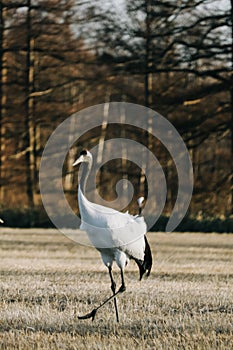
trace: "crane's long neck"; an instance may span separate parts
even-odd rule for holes
[[[83,162],[81,165],[81,169],[82,171],[80,180],[79,185],[81,190],[83,194],[85,194],[86,184],[89,173],[91,169],[92,163],[93,162],[85,163],[87,162]]]

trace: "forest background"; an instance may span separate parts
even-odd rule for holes
[[[233,56],[233,1],[195,0],[166,1],[144,0],[105,1],[53,0],[0,0],[0,214],[9,226],[52,226],[42,206],[39,185],[39,168],[43,150],[48,139],[57,126],[72,114],[95,104],[123,101],[143,105],[159,112],[173,124],[182,137],[190,153],[194,170],[194,192],[188,213],[179,229],[193,231],[213,231],[232,232],[233,228],[233,164],[233,85],[232,78]],[[173,162],[163,145],[139,130],[130,130],[119,125],[105,128],[100,127],[82,136],[77,145],[77,153],[81,146],[90,148],[98,144],[101,138],[108,139],[123,135],[145,144],[150,149],[155,151],[166,176],[168,189],[166,205],[162,216],[154,229],[162,230],[176,200],[177,188],[177,173]],[[109,190],[109,184],[114,172],[116,182],[127,173],[136,190],[135,197],[144,191],[140,187],[142,174],[133,163],[118,161],[113,164],[108,163],[102,168],[97,184],[104,198],[113,199],[115,193]],[[64,169],[64,190],[70,203],[77,211],[77,178],[69,168],[68,159]]]

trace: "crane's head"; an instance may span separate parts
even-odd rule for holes
[[[80,163],[91,163],[92,161],[92,157],[91,153],[87,150],[82,150],[80,153],[79,157],[73,164],[73,166],[75,166]]]

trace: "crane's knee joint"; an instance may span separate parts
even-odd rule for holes
[[[111,285],[111,289],[114,294],[115,294],[116,288],[116,283],[113,281]]]
[[[120,289],[119,287],[119,292],[124,292],[126,289],[125,285],[121,285]]]

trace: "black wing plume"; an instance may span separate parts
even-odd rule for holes
[[[147,278],[150,274],[152,266],[152,255],[150,247],[147,239],[146,236],[144,236],[145,242],[144,261],[134,258],[133,259],[137,264],[139,268],[140,279],[140,281],[145,273],[146,273]]]

